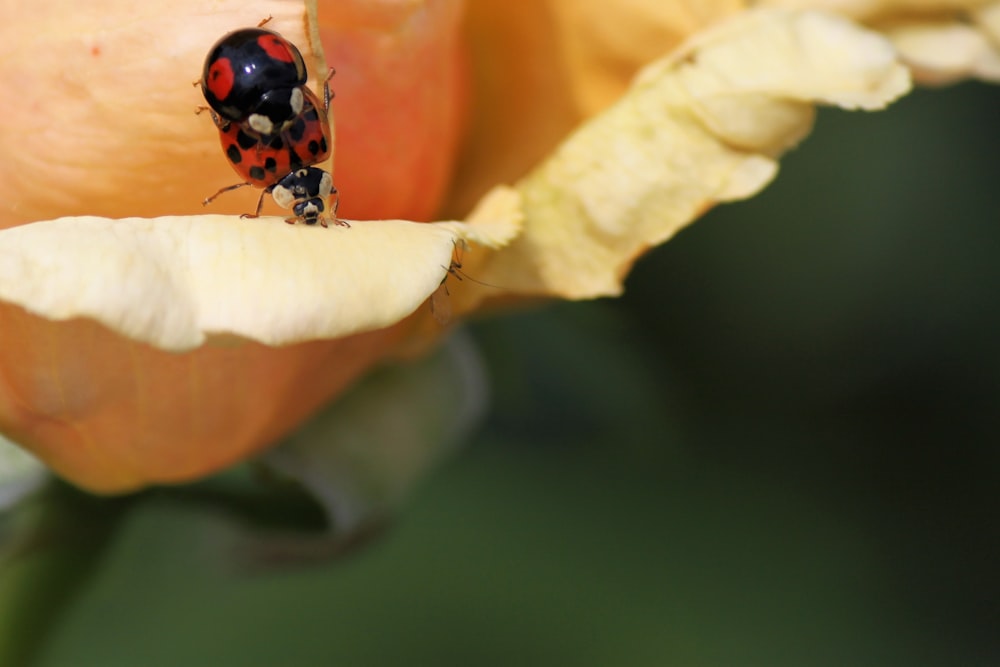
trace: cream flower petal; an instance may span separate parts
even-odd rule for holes
[[[893,41],[903,58],[912,69],[916,78],[923,84],[948,84],[971,76],[988,80],[1000,80],[1000,55],[986,35],[972,26],[955,23],[917,23],[888,29],[886,33]]]
[[[934,14],[941,15],[975,9],[988,4],[992,0],[756,0],[760,6],[782,7],[788,9],[829,11],[860,21],[874,20],[892,16],[911,15],[923,13],[930,15]]]
[[[435,291],[447,275],[456,243],[467,241],[495,247],[507,242],[518,230],[518,197],[512,190],[499,189],[486,199],[469,221],[422,224],[399,220],[351,221],[351,228],[291,226],[274,217],[248,221],[226,216],[169,217],[150,219],[61,218],[0,231],[0,298],[43,317],[59,320],[82,317],[96,320],[118,333],[167,350],[181,351],[202,345],[210,335],[232,335],[276,346],[315,339],[336,338],[388,326],[410,314]]]
[[[806,8],[828,10],[863,22],[886,35],[898,50],[902,60],[910,68],[915,81],[921,84],[942,85],[973,77],[989,81],[1000,81],[1000,3],[995,0],[764,0],[763,5],[791,8]]]
[[[685,49],[644,69],[625,98],[581,128],[544,163],[517,186],[524,199],[525,231],[509,247],[475,268],[475,278],[514,291],[579,298],[619,294],[623,277],[636,256],[652,245],[664,241],[716,203],[749,196],[764,187],[777,172],[776,156],[799,141],[810,129],[817,102],[850,108],[879,109],[909,90],[909,78],[888,41],[841,18],[823,13],[762,10],[747,12],[696,37]]]
[[[893,42],[903,60],[911,69],[916,80],[924,84],[942,85],[973,77],[989,81],[1000,81],[1000,4],[996,2],[975,11],[950,16],[932,15],[925,17],[909,14],[900,19],[885,19],[880,22],[884,32]]]

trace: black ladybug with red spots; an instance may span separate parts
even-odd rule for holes
[[[245,28],[226,34],[211,48],[206,59],[201,80],[203,94],[210,107],[221,119],[246,125],[263,135],[275,134],[302,113],[304,102],[303,87],[308,77],[306,66],[300,52],[293,44],[275,32],[261,28]]]

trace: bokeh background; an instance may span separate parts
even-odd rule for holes
[[[967,84],[911,94],[882,114],[821,111],[815,133],[783,161],[778,181],[753,200],[718,208],[638,263],[621,300],[555,305],[471,325],[492,376],[494,397],[487,421],[459,454],[423,482],[400,514],[372,539],[331,560],[270,569],[233,568],[227,549],[239,529],[223,511],[179,494],[153,491],[131,499],[104,502],[62,489],[57,548],[7,574],[0,593],[24,599],[6,633],[34,633],[34,663],[47,666],[266,665],[1000,665],[1000,308],[1000,88]]]

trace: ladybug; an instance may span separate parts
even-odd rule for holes
[[[272,184],[288,173],[326,160],[330,154],[330,129],[328,117],[328,102],[321,104],[315,94],[303,87],[303,110],[281,131],[275,134],[261,134],[242,124],[223,119],[213,113],[213,119],[218,127],[223,151],[234,170],[243,178],[246,184],[263,188]]]
[[[333,184],[331,175],[322,169],[310,166],[291,172],[266,189],[265,193],[270,192],[275,202],[283,208],[291,209],[295,217],[286,219],[288,225],[300,221],[307,225],[319,224],[324,227],[329,226],[324,215],[327,199],[332,196],[336,197],[337,191]],[[336,216],[339,200],[335,198],[332,212],[334,224],[349,227],[347,222],[340,219]],[[258,203],[258,214],[260,209],[260,203]]]
[[[295,46],[275,32],[258,27],[240,29],[223,36],[210,50],[206,58],[201,79],[202,91],[211,109],[223,120],[243,124],[262,135],[271,135],[279,132],[304,111],[304,87],[308,74],[302,55]]]
[[[223,37],[209,52],[201,81],[203,92],[218,130],[224,154],[244,182],[223,188],[202,202],[206,205],[224,192],[250,185],[263,189],[254,214],[242,217],[259,217],[265,194],[271,194],[279,205],[293,210],[295,217],[285,221],[293,224],[298,220],[310,225],[319,222],[326,228],[325,200],[336,192],[329,173],[311,166],[327,159],[331,151],[331,134],[328,116],[331,92],[325,81],[323,101],[304,85],[307,77],[301,55],[296,47],[276,33],[258,28],[237,30]],[[336,204],[333,213],[336,224],[348,225],[336,218]]]

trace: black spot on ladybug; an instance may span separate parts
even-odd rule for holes
[[[289,159],[289,163],[290,171],[294,171],[306,165],[305,161],[303,159],[294,148],[290,148],[288,153]]]
[[[304,120],[300,116],[292,125],[288,130],[288,135],[290,136],[294,143],[300,142],[304,136],[307,126]]]
[[[264,180],[266,174],[262,168],[255,165],[250,168],[249,173],[251,179],[256,180]]]
[[[240,148],[247,150],[258,145],[259,139],[241,130],[237,134],[237,142]]]
[[[276,160],[272,157],[268,157],[265,161],[264,165],[264,169],[272,173],[276,172],[277,168],[277,164]]]
[[[231,144],[227,147],[226,152],[227,158],[234,164],[239,164],[242,160],[242,153],[238,146],[234,144]]]
[[[308,147],[310,154],[314,156],[319,154],[322,149],[319,142],[315,141],[309,142]]]

